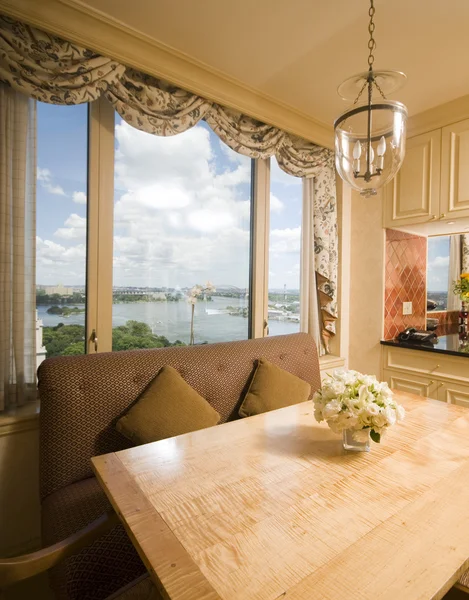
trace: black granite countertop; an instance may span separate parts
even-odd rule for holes
[[[458,334],[448,334],[450,335],[439,336],[436,344],[429,343],[421,344],[405,342],[401,342],[396,339],[394,340],[382,340],[380,344],[396,347],[424,351],[448,354],[453,355],[467,357],[469,358],[469,339],[465,341],[461,341]]]

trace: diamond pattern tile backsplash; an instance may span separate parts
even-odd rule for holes
[[[426,281],[427,259],[427,238],[413,234],[387,229],[386,234],[385,281],[384,339],[389,340],[395,338],[399,332],[408,327],[414,327],[421,330],[426,330]],[[412,302],[412,315],[403,315],[403,302]]]

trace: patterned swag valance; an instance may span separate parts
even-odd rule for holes
[[[275,156],[281,169],[293,176],[314,179],[314,266],[316,273],[326,349],[328,335],[334,333],[334,322],[337,317],[336,295],[338,262],[337,241],[337,219],[334,162],[333,152],[235,111],[221,106],[163,81],[125,66],[116,61],[7,17],[0,16],[0,79],[16,90],[39,101],[55,104],[76,104],[95,101],[103,94],[124,120],[142,131],[163,136],[174,135],[193,127],[203,118],[218,136],[232,149],[251,158],[266,158]]]

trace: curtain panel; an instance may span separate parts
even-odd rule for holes
[[[35,244],[36,147],[35,143],[36,121],[36,102],[0,82],[0,410],[20,405],[36,397],[35,377],[36,371],[36,343]]]
[[[469,273],[469,234],[461,234],[461,273]]]
[[[4,16],[0,16],[0,79],[17,91],[37,100],[55,104],[75,104],[94,101],[103,94],[123,119],[131,125],[143,131],[162,136],[174,135],[187,130],[204,119],[217,135],[232,149],[251,158],[265,159],[275,155],[281,169],[292,176],[314,179],[314,245],[317,282],[325,335],[334,334],[334,321],[337,317],[337,304],[336,299],[338,263],[337,221],[334,158],[334,152],[231,109],[223,107],[154,77],[142,73],[87,49]]]

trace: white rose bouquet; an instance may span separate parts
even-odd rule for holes
[[[369,438],[378,443],[387,428],[404,419],[405,415],[405,409],[393,400],[393,393],[385,382],[381,383],[373,376],[364,375],[356,371],[350,370],[335,370],[332,376],[328,376],[324,381],[321,389],[315,393],[313,397],[315,418],[319,422],[325,420],[334,433],[340,433],[346,430],[353,430],[353,440],[359,442],[367,442]]]

